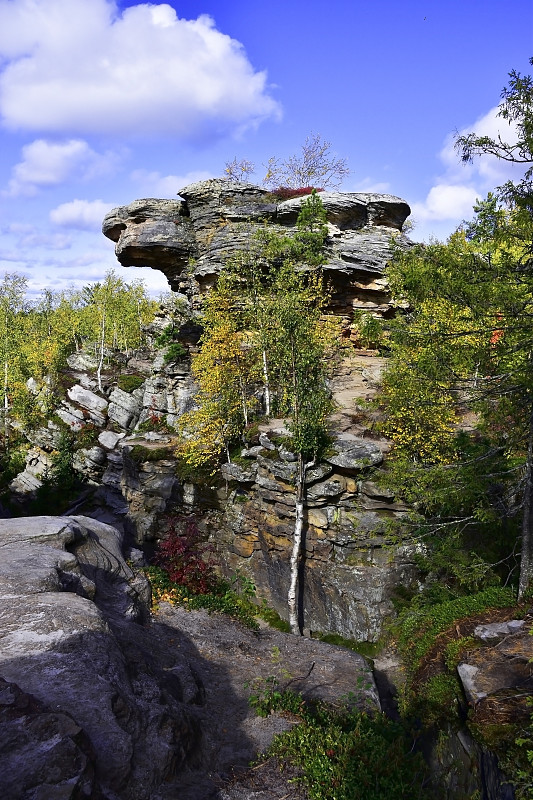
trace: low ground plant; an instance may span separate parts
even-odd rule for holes
[[[401,797],[413,800],[423,800],[430,796],[426,793],[427,769],[421,756],[414,752],[416,742],[404,725],[387,719],[382,713],[371,716],[354,709],[351,703],[340,709],[335,709],[322,702],[307,702],[298,694],[291,691],[280,691],[274,678],[270,687],[260,695],[252,695],[251,704],[262,717],[274,711],[298,715],[300,722],[275,738],[266,756],[277,758],[282,766],[289,765],[297,770],[297,777],[293,780],[303,785],[311,800],[388,800]]]
[[[200,609],[227,614],[254,630],[259,628],[257,617],[261,618],[277,629],[288,631],[288,624],[264,602],[259,602],[256,596],[256,588],[252,581],[240,571],[236,571],[228,581],[217,575],[213,549],[198,528],[195,518],[176,515],[166,519],[167,533],[160,543],[154,559],[154,564],[144,570],[151,585],[153,606],[156,610],[161,601],[185,607],[191,610]]]

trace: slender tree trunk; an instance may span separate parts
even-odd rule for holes
[[[104,358],[105,326],[105,313],[103,313],[102,318],[100,349],[99,363],[98,364],[97,373],[98,387],[100,392],[103,392],[101,377],[101,372],[103,364]]]
[[[290,582],[288,594],[288,599],[289,621],[291,633],[301,635],[298,618],[298,575],[301,556],[305,502],[305,482],[306,466],[304,462],[303,454],[298,454],[298,471],[296,485],[296,513],[293,542],[293,547],[290,559]]]
[[[269,418],[271,414],[271,407],[270,388],[269,379],[268,364],[265,350],[263,350],[262,353],[263,373],[264,381],[265,413],[267,418]]]
[[[518,596],[519,601],[524,596],[530,585],[533,580],[533,460],[533,408],[532,406],[529,423],[529,436],[524,493],[522,527],[522,542]]]
[[[6,451],[9,449],[9,406],[8,383],[8,361],[6,357],[4,363],[4,389],[3,391],[4,395],[3,412],[4,420],[3,418],[4,438],[4,447]]]

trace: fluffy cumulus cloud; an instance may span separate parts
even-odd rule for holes
[[[72,178],[89,179],[110,169],[112,159],[111,155],[99,155],[84,141],[79,139],[57,142],[38,139],[22,148],[22,160],[13,167],[11,180],[4,194],[13,195],[34,195],[41,189],[57,186]]]
[[[472,216],[472,207],[476,200],[485,196],[489,191],[511,179],[520,179],[524,171],[524,166],[511,164],[488,155],[476,157],[472,164],[463,164],[454,146],[455,136],[451,134],[447,137],[439,156],[445,170],[429,191],[424,201],[412,204],[413,216],[417,222],[439,221],[453,221],[457,224]],[[460,131],[461,135],[472,132],[478,135],[494,138],[501,136],[502,140],[512,143],[516,141],[516,128],[498,115],[498,107],[495,107],[471,125]]]
[[[98,231],[101,229],[102,221],[105,215],[113,206],[113,204],[98,200],[91,201],[76,199],[62,204],[50,211],[50,218],[51,222],[58,226],[77,230]]]
[[[183,138],[216,136],[238,131],[280,113],[278,104],[268,93],[266,73],[254,70],[241,44],[217,30],[212,19],[204,14],[195,20],[179,19],[171,5],[146,3],[128,7],[121,14],[113,0],[0,0],[0,112],[4,126],[12,129],[69,135],[97,133],[125,136],[170,135]]]

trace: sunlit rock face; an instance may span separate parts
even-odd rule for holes
[[[103,225],[103,233],[116,243],[116,257],[123,266],[146,266],[163,271],[173,291],[185,291],[190,294],[202,293],[214,285],[218,273],[230,257],[249,248],[253,236],[265,224],[284,232],[294,227],[305,196],[278,202],[275,196],[257,186],[214,179],[188,185],[178,193],[183,200],[143,199],[113,210],[106,215]],[[405,247],[410,242],[400,231],[411,210],[406,202],[392,195],[369,193],[321,192],[320,196],[326,211],[328,223],[327,258],[324,270],[331,288],[330,311],[350,322],[355,311],[363,310],[386,315],[390,307],[390,298],[384,269],[391,256],[392,240]]]

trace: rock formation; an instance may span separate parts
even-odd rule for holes
[[[253,234],[265,224],[280,230],[289,230],[294,226],[304,198],[296,198],[279,202],[274,195],[256,186],[214,179],[189,185],[180,191],[181,201],[146,199],[113,210],[106,215],[103,225],[104,235],[116,242],[116,257],[123,266],[149,266],[165,273],[173,291],[193,294],[205,291],[214,284],[218,272],[229,257],[249,247]],[[327,260],[324,271],[331,288],[330,312],[345,318],[348,326],[355,311],[388,314],[390,300],[383,272],[391,253],[391,238],[404,247],[409,241],[401,234],[402,226],[410,212],[409,205],[397,197],[383,194],[324,192],[320,196],[327,214],[328,223]]]
[[[83,516],[25,518],[0,521],[1,562],[0,577],[0,796],[6,800],[33,800],[48,798],[107,800],[201,800],[216,796],[216,782],[234,767],[243,767],[287,725],[280,716],[260,721],[248,708],[246,682],[272,673],[272,647],[280,654],[280,670],[290,669],[304,694],[332,700],[355,690],[362,708],[380,707],[369,666],[355,653],[273,631],[258,635],[225,618],[167,607],[153,622],[149,617],[149,589],[143,575],[135,574],[122,557],[122,538],[116,529]]]
[[[193,402],[194,389],[188,360],[165,362],[162,351],[149,350],[127,357],[111,354],[104,376],[105,396],[99,392],[94,372],[97,363],[88,353],[76,353],[68,359],[71,384],[56,413],[62,423],[81,435],[89,423],[96,430],[93,440],[76,451],[74,467],[88,484],[100,487],[92,501],[79,508],[94,517],[121,525],[139,545],[157,536],[157,516],[171,506],[202,515],[204,528],[213,536],[224,572],[245,571],[275,608],[284,616],[294,501],[292,455],[274,443],[283,420],[266,427],[236,462],[224,467],[218,484],[208,491],[178,479],[171,435],[148,431],[152,419],[159,419],[171,426]],[[304,604],[306,627],[316,631],[335,631],[353,639],[374,640],[379,634],[383,620],[391,611],[395,585],[411,583],[415,576],[412,544],[389,543],[385,531],[387,519],[403,517],[405,509],[391,494],[379,488],[373,478],[388,447],[384,440],[368,440],[371,433],[353,422],[357,399],[368,397],[380,365],[370,356],[357,360],[345,359],[332,384],[338,409],[332,424],[334,439],[332,455],[309,475]],[[276,197],[258,187],[211,179],[182,189],[183,200],[140,200],[111,212],[104,219],[103,232],[115,241],[118,260],[125,266],[150,266],[164,272],[191,312],[200,294],[212,286],[226,259],[250,246],[253,235],[265,224],[290,233],[305,197],[277,202]],[[357,310],[387,315],[391,308],[384,273],[393,237],[401,246],[409,246],[400,229],[410,210],[404,201],[389,195],[325,192],[320,194],[328,219],[327,262],[324,268],[331,288],[330,311],[343,318],[346,335]],[[33,446],[25,470],[11,485],[21,493],[34,491],[49,464],[49,452],[57,446],[62,425],[52,420],[47,427],[31,434]],[[131,391],[121,389],[116,381],[121,372],[134,373],[143,383]],[[155,321],[153,338],[171,321],[163,315]],[[192,344],[197,335],[190,323]]]

